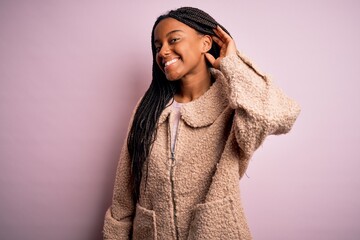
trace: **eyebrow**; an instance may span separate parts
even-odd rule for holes
[[[166,38],[167,37],[172,34],[178,32],[185,32],[181,30],[173,30],[169,32],[166,34]],[[154,43],[158,43],[159,41],[160,40],[156,39],[155,38]]]

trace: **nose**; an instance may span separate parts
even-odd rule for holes
[[[163,58],[164,57],[168,56],[170,53],[170,49],[168,44],[163,44],[160,49],[158,53],[158,56]]]

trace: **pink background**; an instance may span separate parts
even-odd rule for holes
[[[137,1],[21,1],[1,0],[0,6],[0,239],[13,240],[25,239],[80,240],[100,240],[104,212],[110,204],[116,165],[131,112],[137,99],[144,93],[151,79],[150,31],[156,17],[167,10],[186,5],[197,6],[210,13],[232,33],[240,50],[253,59],[262,70],[269,73],[277,84],[302,105],[302,112],[292,131],[287,136],[269,137],[255,155],[241,184],[244,204],[253,234],[256,240],[337,239],[359,239],[360,233],[360,136],[359,132],[360,114],[360,26],[360,3],[354,0],[320,1],[193,1]]]

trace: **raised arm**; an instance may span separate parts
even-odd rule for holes
[[[287,133],[291,128],[300,112],[300,108],[298,104],[287,96],[277,87],[272,82],[268,77],[258,71],[248,59],[237,51],[234,40],[219,27],[215,31],[219,37],[213,37],[213,39],[221,48],[220,57],[216,59],[208,54],[207,58],[212,65],[223,73],[224,77],[222,82],[231,107],[237,111],[234,118],[236,130],[236,137],[240,147],[241,147],[246,155],[251,156],[254,151],[259,147],[267,135],[272,134],[280,134]]]

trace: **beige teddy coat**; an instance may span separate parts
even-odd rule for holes
[[[144,178],[141,185],[139,202],[134,205],[131,193],[130,172],[130,162],[126,144],[122,150],[117,171],[112,204],[106,213],[104,227],[104,239],[169,240],[179,240],[252,239],[240,200],[239,180],[245,172],[251,156],[269,134],[283,134],[290,130],[300,111],[299,105],[283,94],[281,90],[274,86],[268,77],[259,72],[240,52],[221,59],[220,70],[211,69],[211,73],[216,80],[207,92],[196,100],[183,105],[177,135],[175,150],[175,160],[171,158],[169,117],[172,113],[171,105],[164,109],[159,119],[157,135],[150,156],[143,169],[143,177],[148,173],[146,190]]]

